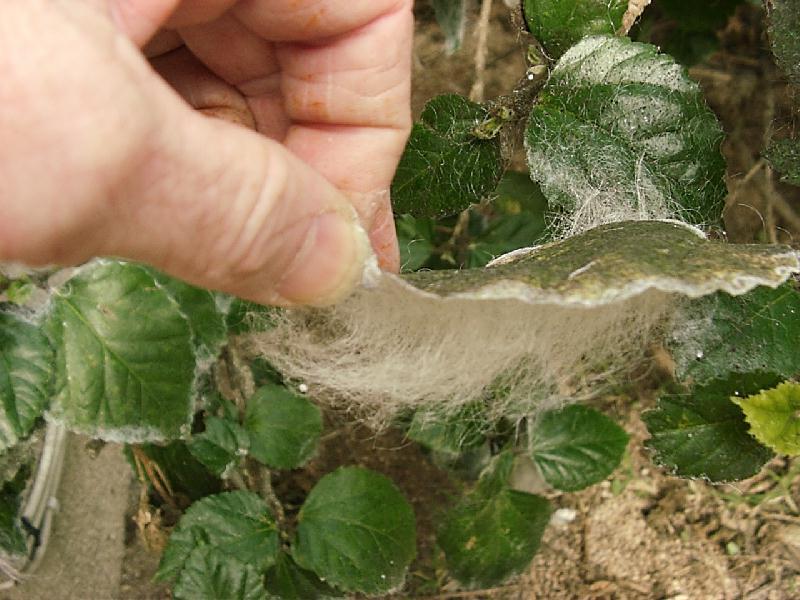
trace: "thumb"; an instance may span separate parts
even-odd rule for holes
[[[193,112],[175,97],[161,131],[157,134],[145,160],[120,183],[115,202],[114,235],[106,236],[109,246],[103,252],[147,262],[171,274],[201,286],[224,291],[259,303],[283,305],[333,303],[349,293],[361,278],[364,262],[370,251],[369,242],[349,201],[319,174],[278,143],[246,129]]]

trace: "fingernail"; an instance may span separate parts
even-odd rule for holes
[[[358,224],[354,216],[345,215],[335,212],[330,212],[315,217],[307,232],[305,240],[275,291],[288,303],[320,306],[334,304],[348,295],[361,279],[365,261],[369,251],[369,242],[366,234]]]

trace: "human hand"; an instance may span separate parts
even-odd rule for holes
[[[114,255],[147,262],[185,280],[259,302],[278,304],[333,302],[347,293],[360,278],[368,244],[352,213],[355,208],[384,269],[397,269],[399,257],[387,191],[410,128],[409,100],[412,0],[13,0],[0,6],[0,259],[37,264],[76,264],[96,255]]]

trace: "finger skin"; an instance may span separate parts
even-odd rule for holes
[[[238,88],[245,95],[260,132],[279,140],[349,196],[369,233],[382,267],[395,271],[400,267],[388,190],[411,127],[410,102],[410,79],[413,26],[412,1],[381,0],[369,3],[350,3],[344,10],[340,0],[282,2],[246,2],[237,4],[230,13],[213,22],[179,30],[191,51],[220,77]],[[303,35],[288,35],[287,20],[302,22],[310,9],[338,15],[325,29],[304,30]],[[303,39],[265,44],[268,35]]]
[[[175,91],[195,109],[207,115],[215,115],[228,121],[237,123],[251,129],[255,129],[256,123],[246,101],[236,89],[219,78],[206,67],[184,46],[150,60],[152,65],[158,74],[168,81]]]
[[[130,226],[114,242],[127,255],[158,265],[195,283],[214,281],[217,288],[235,291],[241,297],[268,304],[326,304],[341,298],[359,281],[368,244],[347,199],[318,173],[285,150],[280,144],[236,125],[192,113],[185,119],[172,121],[158,136],[158,145],[152,149],[151,160],[135,174],[129,185],[120,186],[130,200],[123,203],[128,212],[119,219]],[[318,230],[316,218],[334,216],[334,233]],[[141,230],[148,230],[152,236],[142,236]],[[314,248],[314,242],[326,243]]]
[[[233,6],[232,11],[238,18],[257,34],[266,39],[277,41],[296,41],[316,43],[327,38],[347,34],[384,15],[407,8],[411,3],[407,0],[274,0],[268,3],[261,0],[242,0]]]
[[[277,140],[283,140],[290,125],[290,120],[284,108],[281,71],[275,56],[275,45],[253,33],[231,14],[227,14],[212,22],[180,29],[180,34],[189,49],[214,73],[241,93],[250,108],[258,131],[267,136]],[[220,52],[219,48],[226,48],[225,52]]]
[[[108,8],[111,18],[120,31],[132,41],[138,47],[144,46],[166,22],[169,17],[178,9],[181,0],[108,0]]]
[[[229,292],[259,302],[285,304],[302,303],[323,304],[340,299],[358,282],[368,246],[348,199],[315,170],[277,143],[242,127],[197,114],[148,65],[134,45],[117,30],[106,13],[88,5],[29,0],[25,3],[0,3],[0,70],[4,83],[0,91],[0,259],[37,263],[78,263],[96,255],[114,255],[144,261],[198,285]]]

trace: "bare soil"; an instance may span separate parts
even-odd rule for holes
[[[125,545],[124,534],[124,516],[127,508],[132,475],[118,445],[108,445],[96,456],[86,449],[87,437],[71,435],[66,449],[65,466],[58,497],[59,505],[54,521],[51,540],[41,565],[23,584],[11,590],[0,592],[0,600],[103,600],[115,598],[119,589]]]

